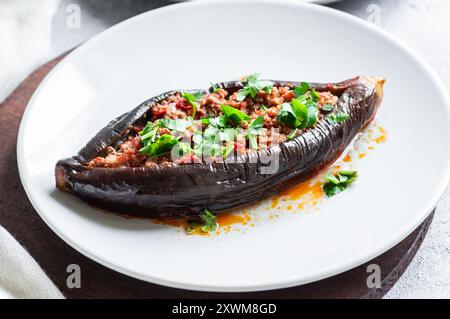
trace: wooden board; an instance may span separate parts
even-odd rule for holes
[[[2,130],[0,137],[0,224],[8,230],[32,255],[64,294],[67,298],[237,298],[380,298],[391,288],[405,270],[420,246],[432,220],[432,213],[425,222],[406,239],[384,254],[366,264],[334,277],[310,284],[286,289],[251,293],[214,293],[198,292],[169,288],[144,282],[126,276],[104,267],[82,255],[70,247],[46,226],[30,204],[20,182],[16,159],[16,142],[20,121],[25,108],[31,96],[43,78],[63,57],[63,55],[38,69],[23,82],[0,106],[0,126]],[[78,264],[81,268],[81,288],[68,289],[66,285],[67,274],[66,269],[69,264]],[[369,274],[366,267],[370,264],[380,265],[382,282],[380,288],[369,289],[366,284]]]

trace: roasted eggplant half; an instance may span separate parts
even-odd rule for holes
[[[244,80],[219,83],[206,90],[170,91],[149,99],[131,111],[116,118],[105,127],[74,156],[57,162],[55,171],[56,187],[60,190],[70,193],[99,208],[128,215],[155,218],[193,217],[208,209],[216,214],[261,200],[318,174],[336,161],[359,132],[374,119],[382,99],[384,79],[361,76],[338,83],[318,84],[314,83],[262,80],[253,74]]]

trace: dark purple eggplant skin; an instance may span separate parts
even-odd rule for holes
[[[95,136],[76,156],[58,161],[55,168],[56,186],[59,190],[71,193],[94,206],[114,212],[135,216],[164,219],[166,218],[198,216],[205,208],[215,213],[219,213],[256,202],[315,176],[328,167],[337,159],[360,131],[373,120],[383,97],[383,79],[362,76],[334,84],[309,84],[318,91],[329,91],[339,97],[337,105],[332,112],[346,112],[351,116],[346,121],[336,124],[330,123],[326,118],[322,118],[315,127],[307,130],[294,139],[268,149],[247,154],[239,163],[208,163],[174,164],[170,166],[147,167],[99,168],[86,166],[89,161],[105,151],[106,147],[120,143],[125,137],[129,126],[144,118],[155,104],[177,91],[171,91],[149,99],[131,111],[112,121]],[[261,174],[261,168],[269,155],[279,159],[278,170],[272,174]],[[239,90],[245,84],[234,81],[216,84],[216,86],[232,91]],[[299,82],[281,81],[272,81],[277,85],[297,86]],[[206,94],[207,90],[199,90]]]

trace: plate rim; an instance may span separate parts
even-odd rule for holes
[[[400,230],[395,238],[384,244],[382,248],[370,250],[370,253],[363,252],[349,262],[342,263],[334,266],[332,270],[317,275],[307,274],[297,278],[283,281],[274,282],[263,280],[250,286],[245,284],[238,286],[216,286],[205,284],[201,284],[190,281],[171,280],[163,277],[155,277],[127,270],[98,256],[87,249],[79,246],[65,235],[63,231],[57,228],[39,207],[38,200],[34,195],[27,181],[25,162],[24,133],[29,116],[36,100],[44,89],[47,83],[66,63],[88,49],[98,40],[119,28],[134,23],[140,19],[145,19],[166,11],[177,10],[181,7],[186,7],[235,3],[269,3],[273,5],[290,5],[300,7],[309,7],[322,13],[337,16],[352,24],[366,29],[376,33],[391,43],[395,45],[411,58],[432,80],[437,89],[444,99],[447,111],[447,119],[450,124],[450,99],[447,89],[437,74],[425,60],[407,45],[388,32],[371,23],[350,14],[331,8],[309,3],[299,3],[294,0],[279,0],[275,2],[268,0],[219,0],[212,2],[205,0],[198,0],[174,4],[148,11],[125,20],[109,28],[90,39],[76,48],[61,60],[45,77],[34,92],[27,105],[20,124],[16,147],[17,161],[20,179],[25,192],[33,207],[49,228],[74,249],[90,259],[106,267],[131,277],[152,283],[170,287],[200,291],[223,292],[250,292],[286,288],[301,285],[320,280],[342,273],[365,263],[389,250],[404,239],[419,226],[432,211],[446,189],[450,179],[450,166],[448,166],[434,195],[428,202],[427,209],[414,219],[410,219]],[[450,136],[450,127],[447,128]],[[450,152],[446,152],[449,158]]]

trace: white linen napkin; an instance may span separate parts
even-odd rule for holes
[[[0,0],[0,104],[25,77],[35,68],[45,62],[51,47],[51,28],[52,18],[57,8],[59,0]]]
[[[0,299],[5,298],[43,299],[47,298],[56,299],[60,299],[64,297],[55,285],[51,281],[36,262],[14,238],[0,225]]]

